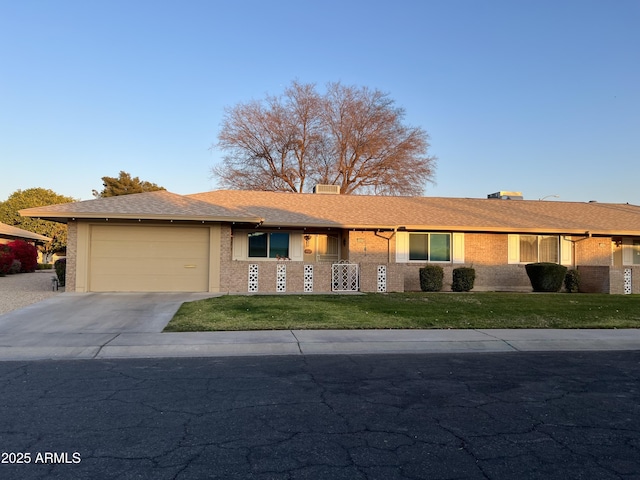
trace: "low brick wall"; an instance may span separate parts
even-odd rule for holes
[[[589,266],[579,265],[577,269],[580,275],[580,285],[579,292],[584,293],[610,293],[610,266]]]
[[[625,290],[625,271],[628,270],[631,272],[631,294],[640,294],[640,266],[625,266],[623,267],[611,267],[609,274],[609,279],[610,291],[607,293],[616,294],[623,294],[627,293]]]
[[[286,293],[303,293],[305,289],[305,265],[313,267],[313,279],[312,292],[317,293],[331,293],[332,264],[324,262],[310,263],[288,261],[280,262],[230,261],[222,270],[229,284],[228,293],[245,293],[249,291],[249,265],[258,265],[258,274],[257,293],[277,293],[277,265],[284,265],[286,270]],[[378,267],[384,265],[386,273],[382,288],[387,292],[420,291],[419,270],[423,265],[411,264],[384,264],[369,262],[359,264],[359,276],[360,292],[378,292]],[[531,285],[523,265],[506,265],[504,266],[475,266],[476,278],[473,291],[531,291]],[[443,291],[450,291],[454,269],[463,265],[450,265],[444,265]]]
[[[312,267],[312,278],[311,293],[332,293],[332,264],[327,262],[311,263],[289,261],[279,262],[232,261],[225,263],[222,274],[228,282],[229,288],[224,290],[230,293],[249,293],[249,265],[258,265],[257,293],[278,293],[277,269],[279,264],[285,267],[286,281],[283,293],[305,293],[305,266]],[[365,292],[383,291],[387,292],[420,291],[419,270],[422,265],[401,264],[360,263],[359,268],[359,277],[360,291]],[[632,269],[632,293],[640,295],[640,268],[636,267],[617,268],[606,266],[577,266],[580,273],[580,293],[601,293],[624,294],[624,269]],[[528,292],[532,290],[524,265],[513,265],[491,266],[482,265],[473,267],[476,271],[476,278],[473,291],[505,291]],[[444,265],[443,291],[450,291],[454,269],[463,265]],[[385,265],[385,276],[382,290],[378,289],[378,269],[379,265]]]
[[[513,291],[530,292],[532,289],[530,282],[525,270],[524,265],[499,265],[495,266],[485,265],[469,265],[448,264],[442,265],[444,274],[442,291],[451,291],[451,287],[453,276],[453,269],[465,266],[474,268],[476,273],[473,291]],[[424,265],[404,264],[398,264],[403,271],[405,291],[420,291],[419,270]]]
[[[313,269],[313,276],[312,293],[331,293],[331,263],[323,263],[306,264],[302,262],[287,261],[279,262],[231,261],[226,270],[226,276],[229,282],[229,293],[244,293],[249,292],[249,265],[257,265],[258,269],[257,275],[258,281],[256,293],[277,293],[277,266],[281,265],[285,267],[286,282],[285,293],[305,293],[305,265],[311,265]]]

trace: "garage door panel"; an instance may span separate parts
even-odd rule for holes
[[[124,277],[121,275],[102,275],[93,280],[91,291],[98,292],[111,292],[115,291],[124,292],[137,292],[141,291],[150,292],[170,292],[181,291],[194,292],[203,291],[199,279],[192,276],[168,275],[153,275],[149,277],[141,278],[137,276]],[[141,290],[141,286],[144,280],[144,290]],[[117,284],[117,288],[113,287]]]
[[[120,257],[111,259],[106,258],[94,258],[92,262],[92,269],[94,274],[99,275],[121,275],[120,272],[127,272],[127,276],[137,273],[142,273],[150,275],[161,275],[165,276],[174,275],[192,275],[199,272],[187,272],[193,270],[200,270],[209,266],[199,258],[185,259],[177,259],[171,258],[158,260],[154,259],[150,262],[145,258],[126,258]]]
[[[90,291],[208,291],[209,257],[209,228],[170,226],[169,227],[128,225],[103,226],[93,226],[91,233],[89,287]]]

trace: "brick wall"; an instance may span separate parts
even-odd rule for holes
[[[76,275],[77,255],[78,233],[78,228],[77,221],[69,220],[67,224],[67,239],[66,274],[65,283],[66,281],[65,291],[70,292],[75,292],[76,288]]]
[[[508,236],[503,234],[472,234],[465,234],[465,264],[439,263],[444,269],[443,291],[450,291],[454,268],[465,266],[474,268],[476,272],[476,277],[473,291],[531,291],[531,286],[523,264],[508,264]],[[406,291],[420,291],[419,276],[419,269],[426,264],[413,264],[407,263],[402,265],[404,276],[404,286]]]
[[[443,279],[443,291],[450,291],[453,277],[453,271],[455,268],[465,266],[474,268],[476,273],[473,291],[521,291],[526,292],[532,290],[531,285],[525,270],[524,265],[500,265],[494,266],[484,265],[468,264],[462,265],[442,264],[444,276]],[[404,277],[404,285],[405,291],[420,291],[419,274],[419,269],[425,265],[402,264],[402,269]]]
[[[404,269],[402,265],[395,264],[373,263],[362,263],[360,266],[360,290],[363,292],[378,292],[378,270],[380,266],[386,266],[385,279],[382,292],[401,292],[405,291],[405,284]]]
[[[476,272],[474,291],[531,291],[531,285],[523,264],[508,264],[508,236],[504,234],[478,233],[465,234],[465,264],[439,263],[444,269],[443,291],[450,291],[454,268],[463,266],[472,267]],[[419,270],[425,263],[395,263],[396,240],[392,232],[349,231],[344,233],[348,246],[349,262],[360,264],[360,290],[367,292],[377,292],[377,265],[387,265],[387,291],[420,291]],[[221,283],[228,292],[247,292],[249,264],[259,264],[259,292],[269,293],[276,292],[276,262],[262,261],[231,261],[231,229],[223,226],[222,230],[221,269]],[[622,281],[608,279],[612,255],[612,245],[609,238],[589,238],[575,242],[575,259],[582,270],[581,275],[586,278],[583,291],[609,291],[608,281],[612,285],[622,285]],[[287,266],[287,292],[304,292],[304,262],[284,262]],[[331,292],[331,263],[314,263],[314,292]],[[640,293],[640,270],[636,268],[633,273],[633,288]],[[604,270],[586,267],[606,267]]]
[[[580,275],[580,286],[579,291],[582,293],[610,293],[610,266],[600,266],[596,265],[592,266],[586,265],[579,265],[577,269]]]
[[[218,261],[220,262],[220,291],[228,293],[239,290],[230,290],[233,276],[232,275],[232,231],[230,225],[221,224],[220,241],[220,253]]]
[[[610,290],[608,293],[615,294],[624,294],[624,273],[627,269],[631,270],[632,278],[631,276],[632,289],[631,294],[640,294],[640,266],[624,266],[622,267],[612,267],[610,270],[609,280]]]
[[[580,273],[580,292],[587,293],[599,293],[624,294],[624,274],[627,269],[631,269],[632,294],[640,294],[640,267],[626,266],[621,267],[605,266],[579,266],[578,269]]]
[[[382,232],[377,235],[373,232],[369,231],[349,231],[348,245],[349,253],[349,261],[353,263],[377,263],[384,264],[395,261],[395,237],[393,237],[393,232]]]
[[[464,235],[465,241],[465,263],[475,266],[478,265],[506,265],[508,262],[508,236],[504,234],[481,234],[472,233]]]
[[[572,238],[575,242],[574,261],[574,265],[586,265],[609,266],[612,264],[612,243],[609,237],[591,238]]]

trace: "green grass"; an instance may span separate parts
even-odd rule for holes
[[[378,329],[401,328],[405,329],[456,328],[640,328],[640,295],[495,293],[405,293],[350,295],[288,295],[226,296],[185,303],[164,330],[170,332],[189,331],[306,329]]]

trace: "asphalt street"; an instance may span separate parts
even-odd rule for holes
[[[0,363],[0,434],[2,455],[0,478],[17,479],[356,479],[640,479],[640,351],[621,352],[469,353],[459,354],[349,355],[83,360]]]

